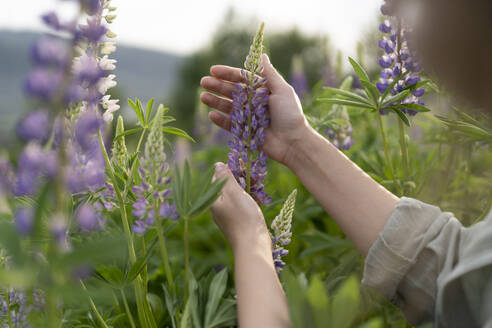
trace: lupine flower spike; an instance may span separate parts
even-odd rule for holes
[[[119,115],[117,122],[113,144],[112,153],[112,162],[120,166],[120,167],[124,167],[127,159],[128,153],[126,146],[125,139],[123,135],[124,131],[124,124],[123,117]]]
[[[413,86],[421,81],[419,74],[421,67],[414,55],[410,50],[407,43],[407,34],[409,30],[403,27],[402,21],[398,18],[394,18],[397,27],[390,21],[391,17],[388,18],[379,26],[379,30],[386,35],[379,41],[378,45],[385,52],[379,60],[382,70],[380,74],[381,78],[376,85],[379,91],[383,94],[397,78],[397,81],[390,93],[394,95],[401,93],[405,88]],[[425,105],[420,99],[425,93],[425,89],[421,88],[416,88],[409,97],[402,100],[400,104],[412,104]],[[414,110],[402,108],[403,112],[413,116],[418,112]],[[388,13],[384,4],[381,9],[383,14]],[[384,115],[389,112],[381,109],[380,114]],[[404,78],[400,78],[403,74]]]
[[[288,254],[288,250],[284,247],[290,243],[292,234],[291,229],[292,220],[297,192],[295,189],[288,197],[283,206],[280,212],[271,223],[273,254],[274,264],[278,274],[286,265],[282,258]]]
[[[158,108],[156,115],[153,120],[145,146],[144,153],[144,158],[141,159],[141,165],[139,172],[141,180],[141,184],[133,187],[133,191],[137,197],[137,201],[133,205],[132,215],[137,218],[132,228],[135,233],[139,235],[143,235],[148,227],[153,226],[155,222],[155,216],[153,206],[155,200],[159,203],[158,216],[162,219],[170,219],[174,221],[178,220],[179,215],[176,211],[175,205],[168,200],[172,192],[168,187],[170,180],[168,176],[168,165],[164,148],[165,139],[164,141],[163,123],[164,109],[162,105]]]
[[[255,37],[244,65],[245,69],[241,71],[242,76],[249,83],[236,83],[232,96],[233,102],[233,110],[231,114],[231,137],[229,141],[230,151],[228,164],[239,184],[260,204],[267,205],[271,200],[264,190],[263,182],[267,169],[266,165],[267,157],[261,149],[266,136],[265,130],[269,124],[268,111],[268,90],[265,86],[266,79],[257,76],[264,70],[260,59],[263,52],[263,38],[264,24],[262,24]]]

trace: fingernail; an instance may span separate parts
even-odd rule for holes
[[[215,166],[215,171],[218,172],[224,171],[226,168],[225,164],[220,162],[218,163],[216,163]]]

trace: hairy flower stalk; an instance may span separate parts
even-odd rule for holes
[[[255,37],[244,65],[245,69],[241,71],[242,76],[249,83],[236,83],[232,96],[233,100],[233,110],[231,114],[231,137],[229,141],[230,152],[228,156],[228,164],[238,183],[260,204],[267,205],[271,200],[264,190],[263,182],[267,169],[266,165],[267,157],[261,149],[266,136],[265,130],[269,124],[268,111],[268,90],[265,86],[266,80],[257,76],[264,70],[260,59],[263,52],[263,38],[264,24],[262,24]]]
[[[272,232],[271,234],[273,250],[272,256],[273,256],[275,268],[276,268],[278,274],[286,266],[285,262],[281,259],[289,253],[284,247],[290,243],[292,234],[291,231],[292,218],[294,210],[297,190],[294,190],[288,197],[283,206],[280,212],[271,223],[271,228]]]
[[[379,64],[382,68],[380,81],[376,84],[379,91],[383,94],[396,79],[397,81],[393,88],[389,91],[392,95],[396,95],[409,87],[416,85],[420,80],[419,72],[421,71],[421,67],[414,55],[410,50],[408,46],[407,37],[408,29],[404,28],[401,19],[390,17],[379,26],[379,30],[386,35],[379,41],[378,45],[385,52],[379,60]],[[414,104],[425,105],[420,99],[425,93],[425,89],[421,88],[414,89],[411,95],[401,101],[400,104]],[[402,108],[402,111],[412,116],[417,113],[415,110]],[[383,109],[379,113],[384,115],[389,112]],[[396,27],[393,26],[391,19],[396,22]],[[384,4],[382,10],[385,13]]]
[[[123,117],[119,115],[117,122],[115,133],[115,139],[113,140],[112,155],[112,160],[113,164],[117,164],[121,167],[125,167],[125,164],[128,156],[128,152],[126,147],[125,138],[122,134],[124,133],[124,124]]]

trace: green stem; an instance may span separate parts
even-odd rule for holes
[[[130,263],[133,264],[136,262],[136,254],[128,219],[124,199],[118,186],[111,163],[102,138],[101,132],[98,130],[98,139],[108,170],[111,179],[113,183],[114,190],[119,204],[123,227],[126,238],[130,259]],[[152,314],[143,287],[144,283],[139,275],[134,282],[135,291],[140,322],[143,327],[156,327]]]
[[[156,227],[161,253],[166,279],[171,290],[172,295],[174,296],[176,295],[176,291],[171,270],[169,263],[169,261],[166,244],[162,224],[162,220],[157,219],[157,223]],[[155,217],[157,218],[157,205],[154,209],[155,213]]]
[[[185,260],[185,288],[184,301],[184,305],[187,302],[189,293],[189,244],[188,223],[188,217],[184,217],[184,229],[183,238],[184,242]]]
[[[383,123],[381,115],[379,113],[377,114],[380,128],[381,135],[382,137],[385,155],[388,167],[390,171],[390,178],[393,180],[396,190],[399,190],[398,182],[396,181],[393,167],[389,153],[389,150]]]
[[[109,328],[102,317],[97,308],[91,297],[88,292],[87,288],[86,287],[82,281],[80,281],[81,284],[88,297],[90,305],[92,309],[95,314],[97,319],[100,321],[101,325],[105,328]]]
[[[127,301],[126,294],[125,294],[123,289],[120,289],[120,291],[124,305],[126,314],[132,328],[136,328],[136,326]]]
[[[399,131],[399,135],[400,141],[399,139],[400,144],[402,159],[403,174],[402,181],[404,182],[408,181],[409,175],[408,154],[408,150],[406,141],[405,130],[402,120],[398,119]],[[406,189],[404,185],[403,188],[403,194],[406,194]]]

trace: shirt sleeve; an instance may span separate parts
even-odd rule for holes
[[[435,320],[435,327],[459,327],[460,322],[469,327],[482,327],[492,315],[492,291],[492,214],[486,222],[481,222],[470,228],[464,228],[458,220],[450,213],[442,212],[438,207],[426,204],[417,200],[403,197],[400,201],[377,239],[370,249],[366,258],[362,284],[368,287],[374,288],[394,304],[400,307],[408,321],[414,325]]]

